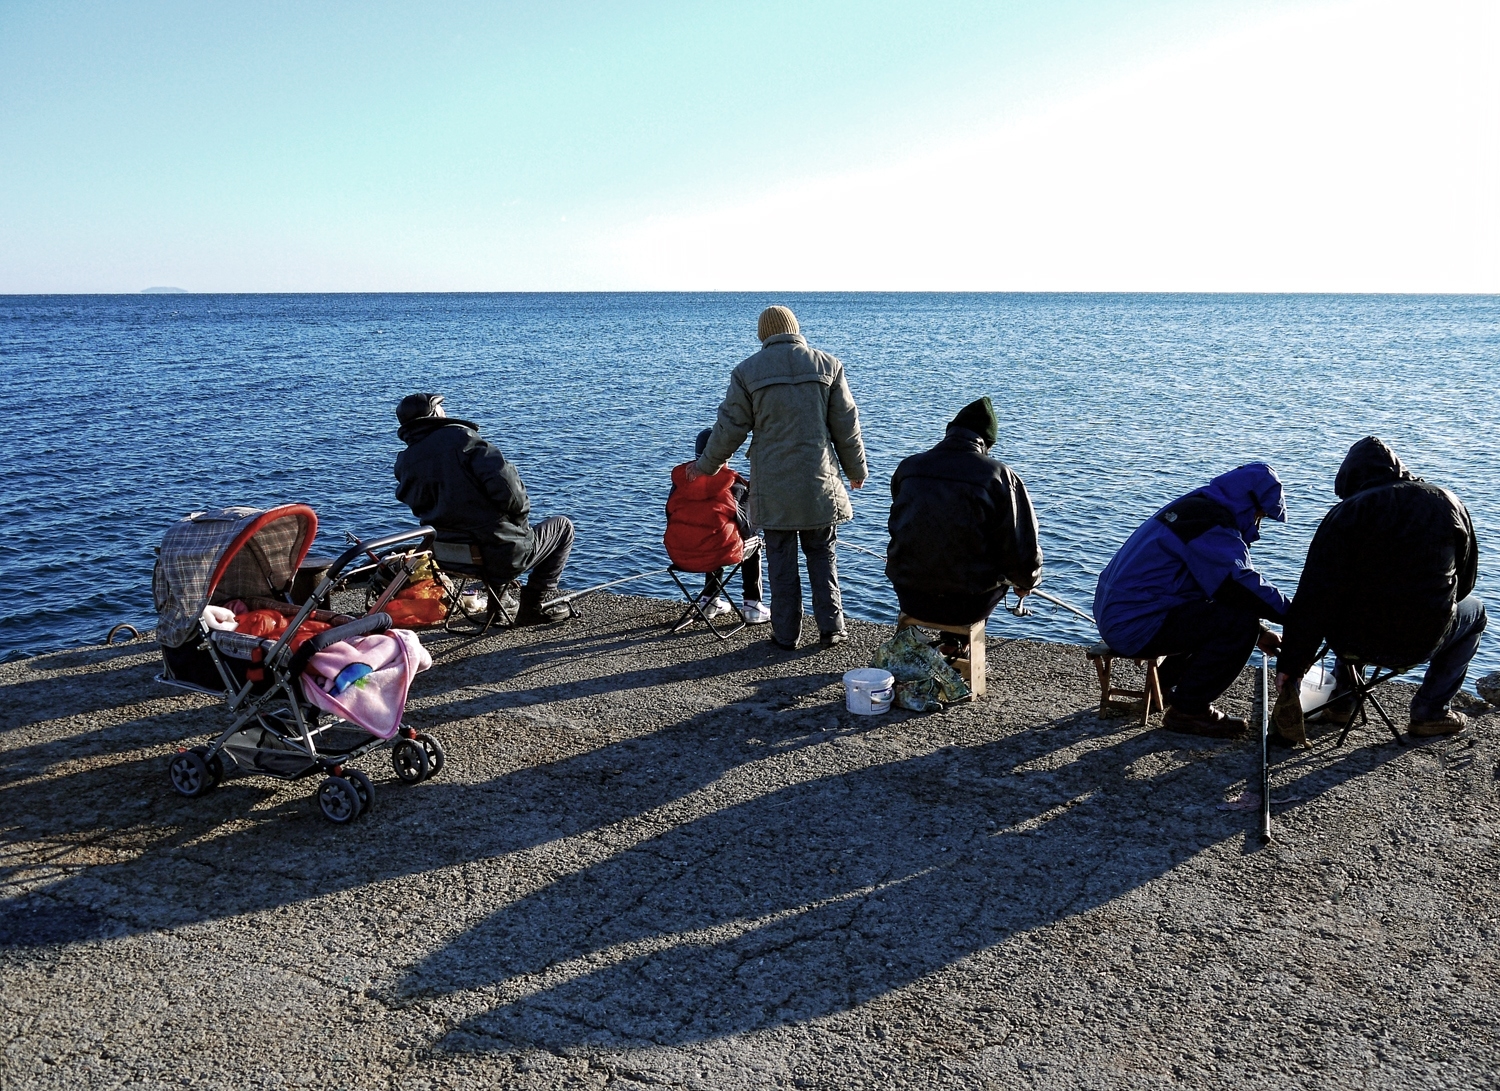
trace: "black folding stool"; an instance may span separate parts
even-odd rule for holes
[[[724,593],[730,582],[740,572],[744,565],[757,557],[763,546],[763,538],[756,536],[742,542],[742,559],[726,570],[721,578],[715,578],[712,571],[696,572],[672,564],[666,569],[688,603],[686,610],[668,628],[674,633],[686,628],[695,616],[704,622],[720,641],[725,641],[748,625],[741,612],[731,609],[738,623],[723,629],[706,613],[697,596],[682,580],[681,574],[702,575],[709,577],[702,597],[710,602]]]
[[[1304,714],[1309,717],[1351,697],[1355,701],[1349,720],[1345,723],[1335,746],[1342,746],[1358,718],[1362,725],[1368,725],[1367,706],[1373,706],[1398,744],[1405,745],[1405,740],[1374,692],[1379,686],[1414,669],[1415,665],[1399,667],[1391,667],[1364,660],[1356,656],[1344,656],[1344,663],[1349,667],[1350,677],[1346,680],[1352,683],[1352,692],[1337,693],[1337,679],[1335,686],[1336,696]],[[1325,643],[1315,662],[1321,662],[1332,649]],[[1373,674],[1366,676],[1367,669],[1373,669]]]
[[[434,541],[433,556],[441,572],[452,577],[454,602],[444,624],[445,631],[452,632],[455,615],[478,627],[478,635],[484,635],[498,617],[506,626],[514,626],[515,618],[505,607],[504,598],[506,592],[517,586],[516,580],[501,584],[493,583],[485,573],[479,548],[471,543]],[[476,589],[471,584],[483,589],[487,595],[487,604],[482,614],[470,611],[464,604],[464,594]]]

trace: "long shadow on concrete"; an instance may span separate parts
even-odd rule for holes
[[[117,740],[85,736],[25,748],[26,763],[0,781],[0,894],[15,892],[41,871],[50,871],[44,895],[18,892],[0,902],[0,946],[21,947],[70,942],[221,918],[292,903],[377,881],[505,854],[621,821],[677,800],[774,748],[806,745],[824,736],[809,720],[827,718],[827,708],[796,708],[796,698],[826,688],[830,674],[815,673],[752,681],[748,698],[692,716],[659,731],[598,746],[560,760],[517,769],[476,785],[435,780],[404,789],[373,761],[366,764],[378,777],[377,813],[349,827],[333,827],[318,816],[310,792],[258,777],[234,778],[203,798],[187,801],[170,792],[162,757],[122,761],[106,756],[122,748]],[[203,709],[153,722],[150,741],[158,742]],[[418,830],[420,851],[390,851],[391,839],[408,837]],[[488,700],[476,700],[463,714],[492,710]],[[585,683],[610,688],[609,678]],[[499,708],[517,696],[507,691]]]
[[[692,821],[560,880],[494,915],[417,966],[396,992],[406,998],[466,990],[500,991],[503,1002],[468,1020],[438,1044],[445,1049],[564,1048],[586,1044],[669,1045],[814,1019],[852,1008],[1017,934],[1102,905],[1156,878],[1218,841],[1239,837],[1247,816],[1219,811],[1228,759],[1167,762],[1168,772],[1139,774],[1182,743],[1150,732],[1101,740],[1095,717],[1084,714],[982,746],[944,751],[789,786]],[[1317,776],[1318,793],[1368,771],[1399,753],[1389,748],[1349,752]],[[1234,767],[1249,764],[1243,748]]]

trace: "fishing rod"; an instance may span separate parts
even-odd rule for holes
[[[668,574],[669,569],[664,567],[606,582],[599,585],[557,597],[542,604],[543,608],[558,604],[568,604],[584,596],[629,582],[651,576]]]
[[[1041,590],[1034,588],[1026,594],[1032,595],[1068,611],[1093,625],[1098,626],[1095,618],[1084,611],[1059,598]],[[839,540],[837,544],[884,561],[888,559],[885,555],[850,542]],[[1022,617],[1031,616],[1033,612],[1025,606],[1024,597],[1013,607],[1007,605],[1006,609],[1015,616]]]
[[[1034,596],[1066,610],[1097,627],[1097,622],[1091,615],[1061,599],[1035,588],[1026,594]],[[1024,598],[1014,607],[1006,607],[1015,616],[1031,616],[1032,612],[1024,604]]]
[[[1261,791],[1259,840],[1264,844],[1272,842],[1270,776],[1268,748],[1269,738],[1269,716],[1270,666],[1266,651],[1260,650],[1260,729]]]

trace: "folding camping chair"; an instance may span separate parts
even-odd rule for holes
[[[1393,667],[1364,660],[1357,656],[1347,655],[1342,659],[1350,669],[1350,676],[1344,680],[1352,683],[1352,692],[1339,693],[1322,704],[1305,712],[1305,716],[1311,717],[1352,696],[1354,703],[1349,719],[1344,725],[1336,744],[1342,747],[1357,718],[1362,725],[1368,725],[1367,705],[1374,708],[1398,744],[1405,745],[1405,740],[1374,692],[1379,686],[1411,671],[1419,664]],[[1332,649],[1326,642],[1315,661],[1321,661]],[[1367,670],[1373,670],[1373,674],[1366,675]]]
[[[688,607],[668,628],[674,633],[682,630],[692,623],[694,616],[701,620],[721,642],[745,628],[748,623],[738,611],[732,611],[738,623],[722,629],[707,613],[699,596],[683,582],[682,575],[703,575],[708,578],[701,598],[710,603],[724,593],[730,582],[739,574],[746,563],[756,559],[764,545],[762,537],[756,536],[742,542],[742,556],[739,562],[724,568],[722,577],[716,577],[713,570],[698,573],[671,563],[666,570],[683,595]]]
[[[435,540],[432,546],[433,557],[442,572],[450,577],[454,585],[454,606],[445,623],[445,629],[451,633],[455,615],[476,626],[480,635],[485,634],[498,617],[506,626],[513,626],[516,618],[505,605],[505,595],[519,586],[516,580],[497,585],[486,575],[479,547],[470,543]],[[472,609],[465,599],[482,589],[488,598],[483,611]]]

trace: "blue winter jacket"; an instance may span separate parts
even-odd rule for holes
[[[1094,611],[1102,637],[1119,655],[1136,655],[1158,632],[1169,610],[1184,603],[1213,599],[1237,599],[1260,616],[1280,621],[1291,603],[1287,597],[1263,579],[1250,562],[1249,545],[1258,539],[1257,514],[1285,523],[1286,511],[1281,483],[1272,469],[1264,463],[1250,463],[1215,478],[1206,486],[1167,505],[1135,531],[1100,575],[1094,599]]]

